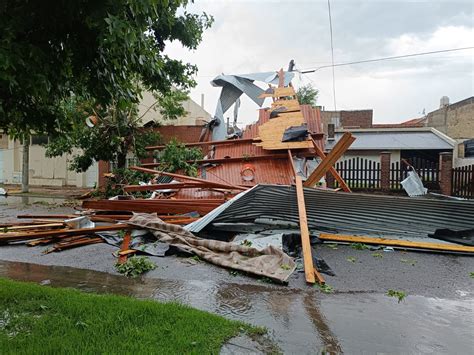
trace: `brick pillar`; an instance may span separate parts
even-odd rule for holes
[[[444,152],[439,154],[439,176],[441,193],[445,195],[451,195],[452,187],[452,176],[453,160],[453,156],[452,152]]]
[[[329,172],[327,172],[325,176],[326,184],[328,188],[334,188],[335,186],[335,180],[333,175]]]
[[[104,176],[104,174],[110,172],[110,163],[107,161],[99,161],[98,166],[98,187],[104,187],[106,184],[107,180]]]
[[[380,169],[381,167],[380,176],[380,184],[382,191],[390,191],[390,178],[391,156],[391,152],[381,152],[380,155]]]

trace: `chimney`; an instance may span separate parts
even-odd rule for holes
[[[442,98],[441,96],[440,103],[440,108],[445,108],[443,107],[449,106],[449,97],[445,96],[443,96]]]
[[[328,140],[332,140],[331,141],[335,139],[335,125],[333,123],[329,123],[328,126]]]
[[[204,95],[202,92],[201,97],[201,106],[204,110]]]

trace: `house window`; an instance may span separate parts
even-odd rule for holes
[[[32,135],[31,138],[31,145],[46,145],[49,141],[49,137],[46,135]]]

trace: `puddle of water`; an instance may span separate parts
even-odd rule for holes
[[[13,262],[0,262],[0,276],[18,280],[47,284],[56,287],[74,287],[88,292],[113,293],[163,301],[177,301],[204,310],[213,312],[232,319],[240,320],[269,328],[271,336],[285,353],[319,353],[324,349],[332,353],[344,352],[353,353],[471,353],[474,348],[472,337],[474,330],[474,300],[448,300],[409,295],[402,303],[398,304],[396,299],[378,294],[358,294],[344,293],[323,295],[311,289],[302,290],[268,286],[227,283],[218,284],[212,281],[182,281],[155,279],[132,280],[124,277],[88,270]]]

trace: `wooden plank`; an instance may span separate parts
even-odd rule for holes
[[[302,177],[296,176],[295,177],[297,198],[300,228],[302,246],[302,250],[304,266],[305,276],[306,282],[314,284],[316,282],[313,261],[312,257],[311,248],[307,218],[304,196],[303,186],[301,178]]]
[[[330,166],[329,171],[334,177],[337,181],[343,190],[343,191],[348,192],[352,192],[348,185],[347,185],[345,181],[340,175],[336,169],[332,166]],[[312,137],[311,140],[316,153],[323,161],[326,157],[326,154],[319,148],[316,142]]]
[[[50,219],[48,218],[55,219],[68,219],[72,218],[79,217],[79,215],[69,214],[50,214],[46,215],[40,214],[33,215],[29,214],[24,214],[22,215],[17,215],[18,220],[19,219],[32,219],[37,218]]]
[[[128,230],[125,234],[120,250],[120,251],[124,252],[123,251],[129,250],[131,241],[131,232],[129,231]],[[127,261],[128,255],[126,254],[120,254],[118,261],[118,264],[123,264]]]
[[[281,68],[278,73],[279,83],[278,82],[278,87],[280,88],[284,87],[284,74],[285,76],[283,69]]]
[[[248,188],[244,187],[236,186],[229,184],[218,183],[210,181],[204,179],[196,178],[184,175],[166,172],[134,166],[133,166],[128,169],[147,173],[155,175],[162,175],[190,181],[203,183],[207,184],[212,183],[216,187],[227,189],[245,190]]]
[[[210,203],[206,202],[202,202],[198,199],[196,199],[192,202],[185,202],[175,203],[174,200],[168,199],[163,200],[153,200],[158,202],[156,203],[142,202],[147,200],[139,200],[135,202],[124,200],[112,201],[108,200],[100,201],[84,201],[82,205],[83,208],[117,211],[127,211],[151,213],[166,214],[179,214],[192,212],[196,212],[203,215],[208,213],[226,201],[222,200],[218,200],[221,202]]]
[[[289,100],[277,100],[271,104],[272,110],[272,111],[278,108],[283,107],[287,110],[283,112],[298,111],[300,111],[300,105],[297,99],[291,99]]]
[[[290,149],[287,150],[288,155],[288,159],[290,166],[291,169],[294,177],[296,177],[297,173],[296,175],[295,165],[294,167],[294,161],[292,157],[292,154]]]
[[[123,190],[127,192],[146,191],[150,191],[168,189],[177,189],[196,188],[213,187],[211,186],[207,186],[202,183],[196,183],[164,183],[160,184],[140,185],[127,185],[123,187]]]
[[[273,98],[288,97],[288,96],[292,97],[296,95],[296,93],[293,87],[289,86],[287,87],[279,87],[273,88],[273,93],[264,93],[259,96],[259,98],[266,98],[270,97]]]
[[[89,234],[106,231],[124,230],[133,228],[138,229],[140,228],[136,227],[132,227],[126,224],[117,224],[110,226],[101,226],[92,228],[72,229],[66,229],[46,231],[30,233],[0,234],[0,241],[6,241],[28,239],[34,239],[47,237],[66,236],[73,236]]]
[[[421,249],[434,250],[458,252],[474,253],[474,247],[468,246],[444,244],[440,243],[422,242],[415,242],[411,241],[380,238],[360,236],[340,235],[321,233],[319,239],[326,241],[336,241],[343,242],[358,243],[382,245],[402,247]]]
[[[4,228],[3,232],[7,232],[21,230],[35,230],[46,229],[59,228],[64,227],[64,223],[50,223],[48,224],[27,225],[20,226],[4,227]]]
[[[325,175],[329,168],[333,166],[336,162],[345,152],[349,147],[355,139],[350,132],[346,132],[339,140],[331,151],[326,157],[311,174],[305,182],[303,186],[311,187],[315,185]]]

